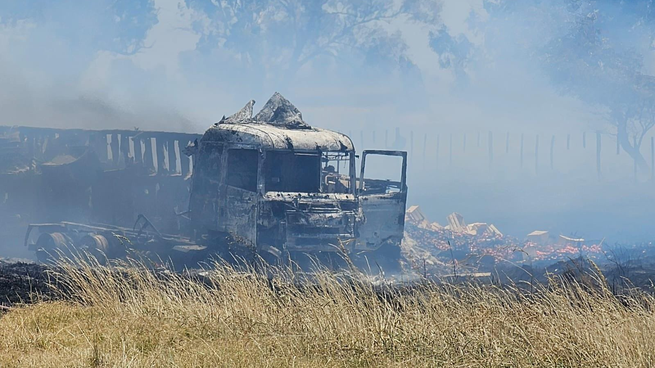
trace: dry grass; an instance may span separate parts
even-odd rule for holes
[[[125,268],[121,273],[107,268],[66,267],[63,272],[73,297],[68,301],[40,303],[15,309],[0,318],[0,366],[115,366],[119,367],[168,366],[313,366],[596,366],[627,367],[650,366],[655,362],[655,298],[640,294],[618,299],[604,288],[589,289],[576,283],[540,290],[532,296],[491,287],[426,284],[409,291],[396,290],[384,296],[370,284],[353,282],[327,273],[318,276],[313,286],[294,286],[290,273],[276,278],[270,283],[266,278],[244,275],[224,266],[214,273],[209,284],[174,274],[162,276],[140,267]]]

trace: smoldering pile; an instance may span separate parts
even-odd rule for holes
[[[467,224],[463,216],[457,213],[450,214],[447,218],[448,225],[444,226],[436,222],[430,222],[417,205],[407,210],[403,252],[414,268],[424,271],[428,269],[435,274],[451,273],[459,269],[460,273],[473,272],[491,272],[499,263],[508,264],[524,264],[545,266],[559,261],[582,256],[593,259],[602,253],[600,242],[560,235],[555,237],[547,231],[536,231],[528,234],[524,241],[502,233],[492,224],[478,222]]]
[[[403,243],[403,249],[405,256],[415,268],[430,268],[433,272],[450,271],[454,262],[459,267],[472,272],[486,269],[500,259],[514,260],[521,257],[520,252],[520,243],[517,239],[504,235],[493,224],[481,223],[475,223],[467,224],[461,214],[453,213],[447,217],[448,225],[444,226],[436,222],[430,222],[417,205],[408,209],[406,217],[405,236]]]

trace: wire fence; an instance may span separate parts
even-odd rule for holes
[[[354,141],[359,153],[364,149],[383,149],[404,150],[408,152],[410,172],[426,175],[438,173],[474,171],[480,173],[500,174],[509,179],[518,176],[541,177],[570,175],[576,178],[599,181],[612,181],[655,182],[655,136],[652,132],[645,136],[638,150],[641,156],[628,154],[618,141],[616,135],[600,132],[560,133],[553,134],[489,131],[429,132],[399,128],[389,130],[363,130],[346,132]]]

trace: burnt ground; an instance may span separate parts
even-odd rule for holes
[[[0,306],[9,307],[16,304],[22,304],[31,303],[42,300],[47,300],[52,299],[55,295],[54,291],[49,287],[48,275],[46,266],[33,263],[15,262],[7,262],[0,260]],[[0,307],[0,312],[4,309]]]

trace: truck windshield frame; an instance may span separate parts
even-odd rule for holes
[[[356,189],[355,172],[355,156],[354,152],[348,151],[323,151],[321,154],[321,193],[354,194]]]
[[[316,193],[341,193],[354,194],[355,158],[354,152],[348,151],[310,151],[288,150],[265,150],[262,174],[265,192]]]
[[[229,186],[253,192],[257,191],[258,160],[259,156],[258,150],[250,148],[229,148],[227,154],[227,170],[226,184]]]

